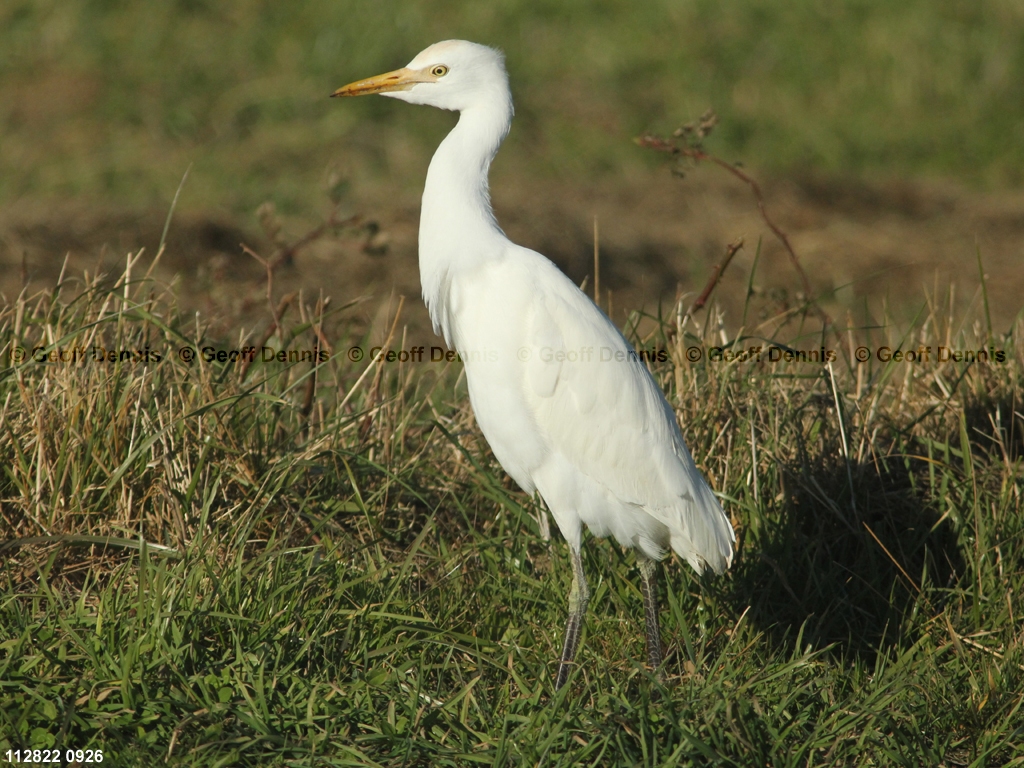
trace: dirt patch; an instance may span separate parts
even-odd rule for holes
[[[583,187],[558,182],[512,179],[501,173],[492,181],[497,215],[511,239],[544,253],[578,283],[586,279],[592,293],[594,216],[599,218],[602,304],[621,325],[628,310],[666,308],[679,294],[698,294],[729,242],[743,236],[747,245],[736,258],[715,294],[730,327],[739,326],[759,238],[762,248],[753,282],[755,291],[747,312],[748,328],[799,300],[801,285],[783,249],[761,220],[748,189],[712,171],[699,170],[681,182],[664,172]],[[978,303],[977,251],[984,261],[995,329],[1006,330],[1021,308],[1024,295],[1024,193],[981,194],[953,186],[900,180],[872,183],[806,175],[774,180],[764,185],[769,210],[790,237],[817,294],[833,317],[851,316],[857,325],[880,320],[884,302],[898,319],[917,311],[930,293],[955,283],[957,311]],[[365,237],[347,234],[319,239],[275,271],[275,296],[299,289],[310,302],[322,292],[337,303],[360,300],[350,313],[356,331],[383,334],[387,311],[399,294],[410,298],[404,318],[413,337],[429,339],[429,326],[419,296],[416,244],[419,202],[415,195],[396,196],[383,184],[372,191],[355,190],[348,204],[379,222],[381,234],[369,248]],[[30,291],[54,285],[67,255],[67,274],[121,271],[127,253],[143,247],[150,256],[157,251],[167,212],[96,208],[80,203],[49,205],[22,203],[0,213],[0,289],[9,299],[26,285]],[[194,211],[177,214],[169,230],[166,250],[153,272],[161,282],[179,282],[178,294],[184,307],[207,313],[227,336],[266,319],[264,269],[240,249],[243,242],[267,256],[275,249],[257,224]],[[285,221],[285,238],[297,239],[316,221]]]

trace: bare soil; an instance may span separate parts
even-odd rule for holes
[[[496,176],[492,183],[497,218],[513,240],[544,253],[592,294],[594,216],[599,224],[601,304],[621,326],[630,310],[667,311],[678,296],[697,296],[731,240],[742,237],[746,243],[729,268],[714,295],[731,330],[739,327],[758,240],[762,245],[746,327],[754,333],[758,323],[801,301],[801,282],[783,248],[763,222],[748,188],[712,168],[700,168],[681,181],[664,171],[583,186]],[[1007,331],[1024,304],[1024,192],[982,193],[950,184],[897,180],[873,182],[796,175],[763,184],[769,213],[788,234],[817,296],[831,316],[859,327],[880,321],[886,309],[897,321],[911,318],[931,294],[946,307],[948,286],[953,285],[956,316],[981,317],[977,252],[984,262],[994,330]],[[320,238],[274,272],[274,299],[299,289],[308,303],[322,293],[336,305],[359,300],[348,312],[356,331],[384,335],[399,294],[408,297],[402,317],[412,338],[430,341],[429,326],[419,295],[416,246],[419,200],[414,194],[397,194],[383,182],[371,190],[355,190],[348,205],[381,228],[371,242],[359,234]],[[22,202],[0,212],[0,289],[9,301],[25,287],[30,293],[54,286],[67,256],[67,275],[101,271],[119,275],[128,252],[147,249],[135,275],[150,267],[165,223],[166,211],[99,208],[80,202],[49,204]],[[165,251],[153,272],[162,283],[176,282],[182,307],[204,313],[213,333],[229,338],[267,321],[265,269],[241,249],[240,242],[269,257],[275,248],[252,216],[247,222],[198,210],[176,213]],[[295,241],[318,222],[285,220],[283,237]]]

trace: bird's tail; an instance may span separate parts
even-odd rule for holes
[[[693,498],[684,498],[680,513],[682,525],[671,531],[671,548],[686,561],[700,574],[710,567],[716,574],[721,574],[731,565],[734,552],[735,533],[729,520],[716,497],[704,479],[700,478],[699,482],[695,484]]]

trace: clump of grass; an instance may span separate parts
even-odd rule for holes
[[[538,503],[513,489],[476,430],[454,366],[350,359],[345,310],[297,299],[289,316],[273,305],[266,326],[215,340],[132,264],[116,281],[93,276],[5,306],[0,314],[0,541],[0,753],[25,747],[98,748],[119,765],[773,764],[1020,765],[1024,679],[1019,596],[1024,588],[1020,469],[1024,448],[1021,326],[1001,338],[942,313],[934,296],[921,322],[901,330],[885,318],[838,343],[781,321],[729,337],[712,321],[697,331],[662,320],[636,344],[668,353],[652,367],[674,404],[695,457],[724,498],[740,537],[737,558],[729,575],[699,585],[677,562],[662,579],[667,685],[657,683],[643,665],[642,609],[631,556],[607,542],[588,541],[586,556],[594,590],[578,672],[559,694],[551,684],[571,576],[561,543],[540,536]],[[880,362],[878,349],[1002,349],[1002,363]],[[251,346],[286,352],[284,360],[207,361],[201,352]],[[75,347],[137,352],[121,360],[35,361]],[[831,365],[770,360],[770,350],[835,350]],[[711,361],[714,355],[761,345],[761,359]],[[286,353],[317,350],[314,362]],[[198,351],[190,364],[178,350]]]

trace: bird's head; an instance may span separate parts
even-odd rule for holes
[[[379,94],[416,104],[423,104],[449,110],[461,111],[478,104],[500,99],[508,100],[508,82],[503,56],[499,51],[479,44],[458,40],[449,40],[432,45],[416,56],[406,67],[345,85],[334,92],[331,96],[351,96]]]

